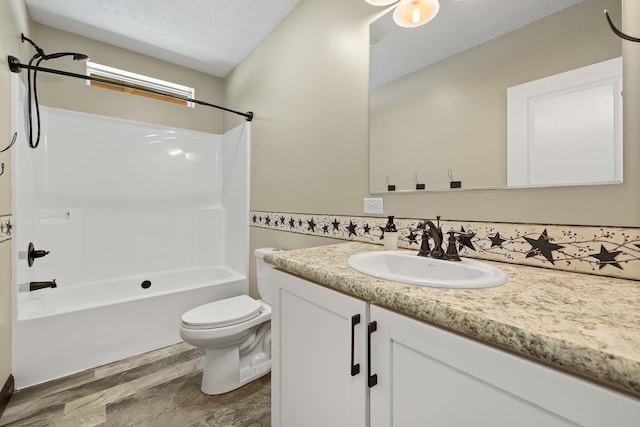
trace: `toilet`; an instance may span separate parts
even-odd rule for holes
[[[181,315],[180,335],[184,341],[194,346],[207,349],[204,359],[201,391],[206,394],[213,395],[227,393],[269,373],[271,368],[271,298],[274,286],[270,272],[274,269],[263,260],[265,254],[280,250],[273,248],[264,248],[255,250],[258,290],[262,299],[256,300],[247,295],[241,295],[209,303],[194,308]]]

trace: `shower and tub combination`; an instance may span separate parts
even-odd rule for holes
[[[31,149],[25,135],[26,89],[16,75],[12,76],[13,127],[19,138],[13,149],[13,211],[14,215],[13,262],[13,372],[18,389],[181,341],[178,327],[182,313],[203,303],[248,293],[248,166],[250,123],[246,123],[220,136],[51,108],[41,107],[41,141],[38,149]]]

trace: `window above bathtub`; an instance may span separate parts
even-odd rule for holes
[[[195,103],[181,99],[177,99],[171,96],[165,96],[161,94],[164,93],[190,99],[195,99],[195,89],[187,86],[154,78],[108,66],[92,62],[86,61],[86,75],[119,83],[124,83],[145,89],[149,89],[160,93],[151,93],[133,88],[117,86],[106,83],[87,80],[88,85],[117,91],[173,103],[186,106],[193,108]]]

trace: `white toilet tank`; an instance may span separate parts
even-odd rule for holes
[[[280,249],[274,248],[261,248],[255,250],[257,277],[256,277],[258,289],[262,300],[270,304],[272,303],[272,296],[274,289],[273,276],[272,272],[275,268],[270,264],[266,263],[263,259],[266,254],[273,252],[280,251]]]

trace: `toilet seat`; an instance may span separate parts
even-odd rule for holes
[[[200,306],[192,309],[183,314],[182,319],[182,326],[189,329],[214,329],[226,327],[246,322],[260,315],[264,311],[264,306],[258,301],[247,295],[241,295],[234,297],[217,301]]]

